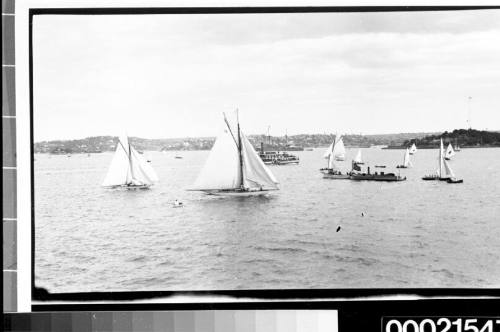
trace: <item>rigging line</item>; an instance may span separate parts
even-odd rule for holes
[[[239,149],[239,147],[238,142],[237,142],[231,129],[225,114],[223,111],[224,120],[233,139],[233,140],[235,143],[238,149]]]

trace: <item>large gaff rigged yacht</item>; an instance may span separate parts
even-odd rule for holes
[[[190,190],[202,191],[208,194],[228,196],[249,196],[266,194],[274,190],[278,190],[278,182],[272,173],[264,164],[243,132],[240,127],[238,116],[238,111],[236,111],[237,120],[236,125],[232,125],[228,120],[224,113],[224,129],[217,138],[205,164],[193,186]]]
[[[342,141],[342,137],[336,134],[334,140],[326,151],[323,157],[328,160],[327,167],[319,170],[324,174],[323,176],[324,178],[335,179],[349,179],[349,174],[342,174],[335,161],[341,161],[345,159],[345,148]]]
[[[153,169],[131,145],[127,136],[119,137],[119,139],[116,150],[106,176],[102,184],[103,187],[110,188],[142,189],[146,189],[158,181],[158,177]]]

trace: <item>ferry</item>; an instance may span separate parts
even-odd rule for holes
[[[298,164],[299,162],[299,157],[288,153],[287,152],[273,151],[267,151],[263,152],[261,151],[259,155],[263,162],[267,165],[277,165]]]

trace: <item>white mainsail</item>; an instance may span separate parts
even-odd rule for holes
[[[448,146],[448,148],[447,146],[445,157],[449,159],[454,155],[455,155],[455,152],[450,142]]]
[[[412,166],[410,159],[410,151],[407,147],[404,157],[403,165],[404,167],[408,167]]]
[[[232,127],[226,119],[225,128],[217,138],[215,143],[203,168],[193,186],[191,190],[211,191],[228,190],[274,190],[278,189],[278,182],[274,176],[263,162],[247,138],[242,131]],[[241,149],[238,147],[241,141]]]
[[[231,130],[226,123],[223,129],[217,138],[205,164],[198,176],[194,184],[192,189],[197,190],[228,190],[242,187],[239,162],[239,152],[235,140],[231,134]]]
[[[410,148],[409,153],[411,154],[415,154],[417,152],[417,148],[414,142]]]
[[[340,136],[340,137],[335,145],[334,150],[334,154],[335,160],[340,161],[344,161],[345,159],[345,153],[346,153],[344,144],[342,136]]]
[[[354,157],[354,162],[359,163],[363,163],[362,158],[362,154],[361,149],[359,149],[355,158]]]
[[[152,167],[146,163],[144,159],[140,155],[129,143],[128,137],[124,136],[119,138],[119,141],[113,158],[104,180],[101,186],[110,187],[125,185],[151,185],[159,180]]]

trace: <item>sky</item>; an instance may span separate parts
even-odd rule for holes
[[[468,118],[475,129],[500,130],[500,10],[471,11],[376,13],[244,14],[230,15],[129,15],[76,16],[52,15],[35,16],[33,21],[34,141],[83,138],[89,136],[126,134],[146,138],[162,138],[216,136],[223,123],[222,112],[232,112],[238,108],[242,128],[246,134],[270,134],[276,136],[310,133],[354,133],[369,134],[442,131],[468,127]]]

